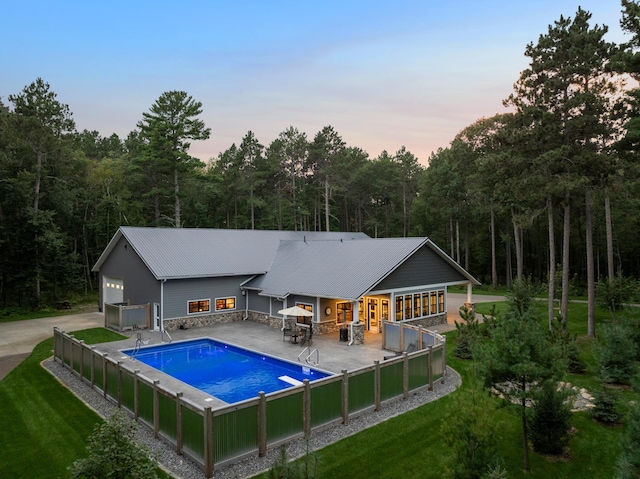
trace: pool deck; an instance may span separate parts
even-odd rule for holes
[[[217,324],[213,326],[174,331],[170,333],[173,342],[205,337],[214,339],[279,358],[306,365],[304,351],[307,345],[291,343],[288,337],[284,342],[281,330],[250,321]],[[319,355],[319,364],[309,363],[309,366],[333,373],[340,373],[345,369],[349,371],[373,365],[375,361],[383,361],[384,357],[393,354],[381,348],[382,334],[365,332],[364,344],[349,346],[347,342],[339,342],[339,332],[330,334],[314,335],[311,350],[317,350]],[[160,380],[161,385],[174,392],[180,392],[191,401],[204,406],[220,407],[226,404],[181,382],[123,354],[121,350],[135,348],[136,332],[126,332],[130,337],[125,340],[95,345],[95,349],[122,363],[129,369],[136,370],[151,380]],[[143,338],[149,338],[148,346],[162,344],[161,332],[141,331]],[[297,357],[302,353],[300,361]]]

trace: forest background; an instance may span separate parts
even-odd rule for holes
[[[405,147],[373,157],[357,146],[347,145],[332,126],[323,127],[312,139],[292,125],[266,146],[251,131],[207,163],[188,154],[191,142],[208,138],[212,131],[199,118],[203,105],[184,91],[163,92],[125,139],[76,128],[71,110],[41,78],[0,100],[0,306],[37,307],[55,303],[74,294],[95,294],[99,285],[91,268],[119,226],[195,227],[258,229],[361,231],[373,237],[428,236],[482,282],[494,288],[525,276],[549,286],[550,297],[584,293],[592,301],[595,281],[623,276],[636,277],[640,274],[638,141],[640,137],[639,92],[635,78],[640,68],[640,8],[636,2],[622,1],[621,24],[629,39],[624,45],[607,41],[607,26],[590,24],[591,14],[580,9],[571,17],[561,17],[524,50],[531,64],[515,80],[514,91],[505,101],[506,113],[480,119],[460,132],[448,147],[433,153],[424,167]]]

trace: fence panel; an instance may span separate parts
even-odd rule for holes
[[[202,413],[198,413],[181,403],[182,428],[183,440],[183,449],[200,462],[204,462],[204,418]]]
[[[174,398],[159,391],[159,432],[165,437],[170,439],[174,443],[177,436],[177,420],[176,416],[177,410],[175,397]]]
[[[104,371],[103,362],[103,356],[99,354],[93,353],[95,354],[94,365],[94,386],[102,392]]]
[[[329,423],[342,417],[341,405],[342,401],[342,379],[339,380],[331,379],[320,385],[313,385],[311,389],[311,426],[312,428]]]
[[[435,381],[438,379],[442,378],[444,370],[443,357],[444,359],[444,346],[440,346],[432,351],[433,365],[433,380]]]
[[[412,349],[416,351],[419,350],[419,330],[414,328],[404,327],[404,332],[403,351],[407,351],[410,345],[414,346]]]
[[[348,377],[348,410],[350,414],[356,412],[360,411],[375,405],[375,370],[366,370]]]
[[[120,324],[120,310],[119,306],[113,305],[114,304],[105,303],[104,307],[105,309],[105,325],[114,329],[119,330]]]
[[[428,354],[416,354],[409,358],[409,390],[414,390],[429,384]]]
[[[105,372],[107,380],[106,389],[107,396],[108,396],[117,401],[118,399],[118,365],[110,361],[106,361],[106,370]]]
[[[134,387],[134,383],[135,379],[133,373],[123,368],[122,371],[122,381],[121,385],[122,389],[122,407],[133,413],[135,406]]]
[[[425,348],[428,346],[433,346],[435,342],[435,339],[434,334],[423,330],[422,333],[422,340],[423,348]]]
[[[121,326],[122,330],[139,328],[143,329],[148,327],[147,321],[149,316],[149,304],[145,305],[141,305],[125,307],[122,308],[122,324]]]
[[[64,353],[64,344],[66,340],[66,336],[56,329],[54,329],[54,341],[55,345],[54,349],[56,358],[63,363]]]
[[[153,411],[153,398],[154,392],[153,385],[139,379],[138,384],[138,414],[140,419],[149,426],[153,427],[154,422]]]
[[[218,415],[214,412],[213,424],[214,446],[214,462],[217,463],[234,458],[246,453],[257,452],[258,448],[258,409],[257,402],[246,407],[228,411]]]
[[[382,362],[380,368],[380,396],[381,402],[404,394],[403,379],[403,360],[394,360],[391,362]]]
[[[385,344],[382,345],[383,348],[392,351],[401,351],[401,346],[400,342],[401,338],[401,330],[402,326],[400,324],[396,324],[389,322],[383,322],[384,332],[384,336]]]
[[[72,369],[80,374],[82,370],[81,364],[81,360],[82,348],[81,344],[75,341],[71,341],[70,344],[72,355],[73,364]]]
[[[91,347],[83,346],[82,351],[82,366],[81,364],[82,371],[82,375],[87,381],[91,381],[91,366],[92,358],[94,357],[94,353]]]
[[[268,399],[266,407],[267,425],[267,444],[271,444],[286,438],[295,436],[303,432],[303,390],[298,392],[274,399]]]

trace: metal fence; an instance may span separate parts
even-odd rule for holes
[[[128,305],[128,303],[114,303],[116,304],[105,303],[105,327],[111,328],[121,332],[125,330],[136,329],[148,329],[150,326],[150,304],[138,305]]]
[[[132,368],[130,363],[118,361],[64,332],[54,327],[54,360],[76,373],[80,379],[102,394],[109,401],[128,411],[137,421],[151,429],[156,437],[173,445],[178,453],[189,457],[202,467],[205,477],[212,477],[215,468],[253,454],[264,455],[268,449],[304,436],[311,436],[315,430],[330,424],[347,424],[351,418],[366,411],[379,410],[388,401],[408,397],[410,392],[423,388],[432,388],[434,382],[444,377],[446,366],[444,344],[431,345],[410,354],[406,353],[382,362],[377,361],[371,366],[310,382],[266,395],[262,392],[255,398],[214,409],[196,404],[183,397],[183,393],[168,390],[157,380],[151,380]]]
[[[418,326],[414,326],[396,322],[382,321],[382,348],[388,350],[397,352],[421,350],[430,347],[437,347],[446,344],[446,338],[440,334]]]

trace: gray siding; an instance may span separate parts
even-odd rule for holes
[[[132,305],[160,302],[160,284],[125,239],[121,238],[116,245],[109,256],[100,268],[100,305],[102,305],[103,294],[102,285],[102,277],[106,276],[118,278],[122,278],[124,282],[124,290],[123,297],[124,301],[129,300]]]
[[[252,290],[247,291],[249,304],[249,310],[268,314],[270,313],[270,306],[271,298],[266,296],[260,296],[257,292]]]
[[[216,313],[215,308],[215,298],[236,297],[235,310],[226,310],[223,312],[238,311],[244,311],[245,307],[245,299],[240,290],[240,284],[248,278],[248,276],[233,276],[230,277],[190,279],[168,280],[164,285],[164,319],[178,318],[197,315],[188,315],[188,301],[207,299],[211,299],[211,312],[201,314],[209,314]]]
[[[447,283],[458,282],[467,282],[468,280],[430,248],[426,244],[402,264],[390,275],[375,286],[373,290],[381,291]]]

